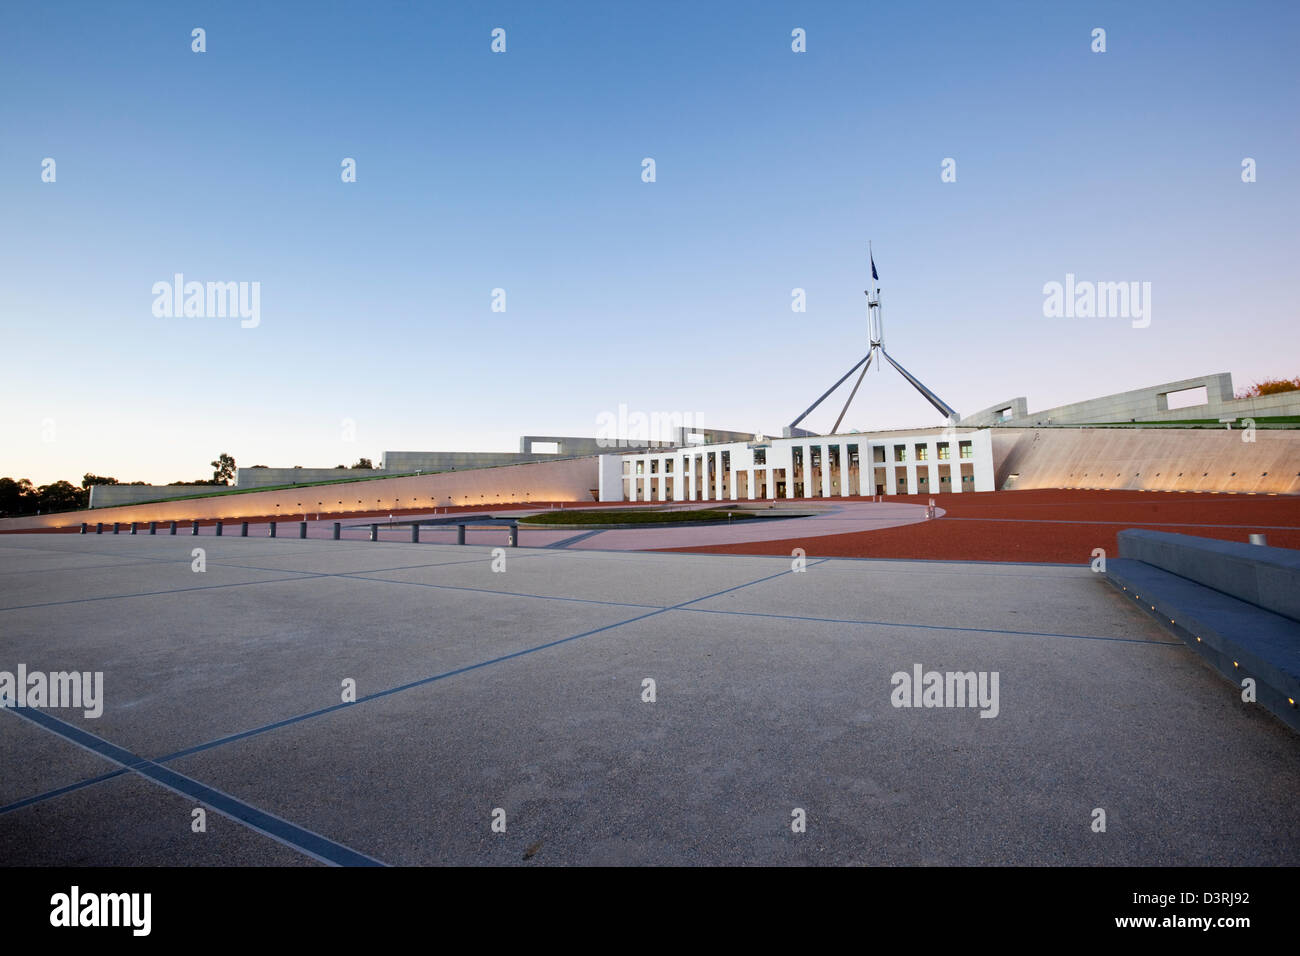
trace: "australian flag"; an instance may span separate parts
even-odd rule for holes
[[[873,280],[880,280],[874,263],[874,259],[873,254],[869,254],[871,261],[871,272]]]

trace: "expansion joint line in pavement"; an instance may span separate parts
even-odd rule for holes
[[[340,866],[384,866],[380,861],[260,809],[234,797],[150,760],[141,757],[40,710],[6,708],[36,725],[121,766],[121,770],[83,781],[82,786],[101,782],[127,772],[132,772],[155,784],[186,798],[200,802],[226,817],[322,863]],[[38,801],[34,797],[0,809],[3,813]],[[51,796],[79,788],[72,784],[44,796]]]
[[[322,862],[338,865],[382,865],[379,861],[259,809],[161,765],[174,760],[409,690],[618,628],[622,626],[766,582],[794,572],[792,568],[670,606],[658,607],[644,614],[587,631],[360,697],[354,702],[337,704],[214,740],[152,760],[141,757],[41,711],[13,711],[46,730],[118,764],[123,769],[52,790],[0,808],[2,814],[89,786],[130,771],[179,794],[205,803],[227,817]],[[824,563],[828,558],[811,561],[808,566]]]

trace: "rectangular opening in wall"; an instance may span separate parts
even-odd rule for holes
[[[560,444],[557,442],[534,441],[530,443],[530,454],[558,454],[560,450]]]
[[[1166,393],[1167,405],[1168,410],[1174,410],[1208,404],[1208,389],[1206,385],[1197,387]]]

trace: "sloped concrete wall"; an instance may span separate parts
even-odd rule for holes
[[[231,495],[49,515],[0,519],[0,531],[79,526],[81,522],[159,522],[280,516],[287,520],[300,520],[303,514],[374,511],[533,501],[594,501],[592,491],[598,488],[597,459],[593,457],[424,476],[397,478]]]
[[[203,486],[185,485],[98,485],[90,488],[89,508],[98,509],[171,497],[199,494],[204,492]]]
[[[1300,430],[1258,430],[1253,441],[1243,441],[1244,432],[1237,429],[1097,428],[994,429],[993,446],[997,489],[1064,488],[1294,494],[1300,494]]]
[[[259,487],[329,480],[346,479],[350,477],[363,478],[382,475],[381,469],[290,468],[271,468],[237,468],[235,485],[240,488]]]

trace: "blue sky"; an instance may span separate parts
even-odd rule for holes
[[[1258,378],[1300,374],[1296,306],[1300,9],[1291,3],[528,4],[29,4],[7,8],[0,29],[0,309],[7,359],[0,387],[0,476],[78,480],[85,471],[156,482],[207,477],[207,462],[225,450],[242,464],[328,466],[394,450],[512,450],[521,434],[595,434],[597,415],[619,409],[689,413],[716,427],[777,432],[866,351],[866,244],[874,241],[890,352],[962,413],[1025,394],[1032,409],[1185,377],[1230,370],[1238,388]],[[236,318],[156,318],[151,287],[178,272],[190,280],[261,282],[260,325],[245,330]],[[1151,321],[1043,317],[1043,284],[1077,279],[1152,283]],[[938,424],[935,412],[890,370],[867,380],[844,426],[863,429]],[[827,430],[839,411],[834,401],[804,424]],[[340,182],[342,158],[357,159],[357,183]],[[806,289],[807,312],[791,312],[791,289]],[[807,30],[807,53],[791,52],[793,28]],[[206,29],[207,52],[191,52],[192,28]],[[1242,158],[1256,159],[1257,182],[1241,182]],[[494,27],[506,29],[506,53],[489,50]],[[641,182],[642,158],[656,160],[656,182]],[[57,181],[41,182],[43,158],[56,159]],[[506,289],[506,312],[491,311],[492,289]],[[1090,50],[1095,27],[1106,29],[1106,53]],[[946,157],[956,160],[956,183],[939,180]]]

